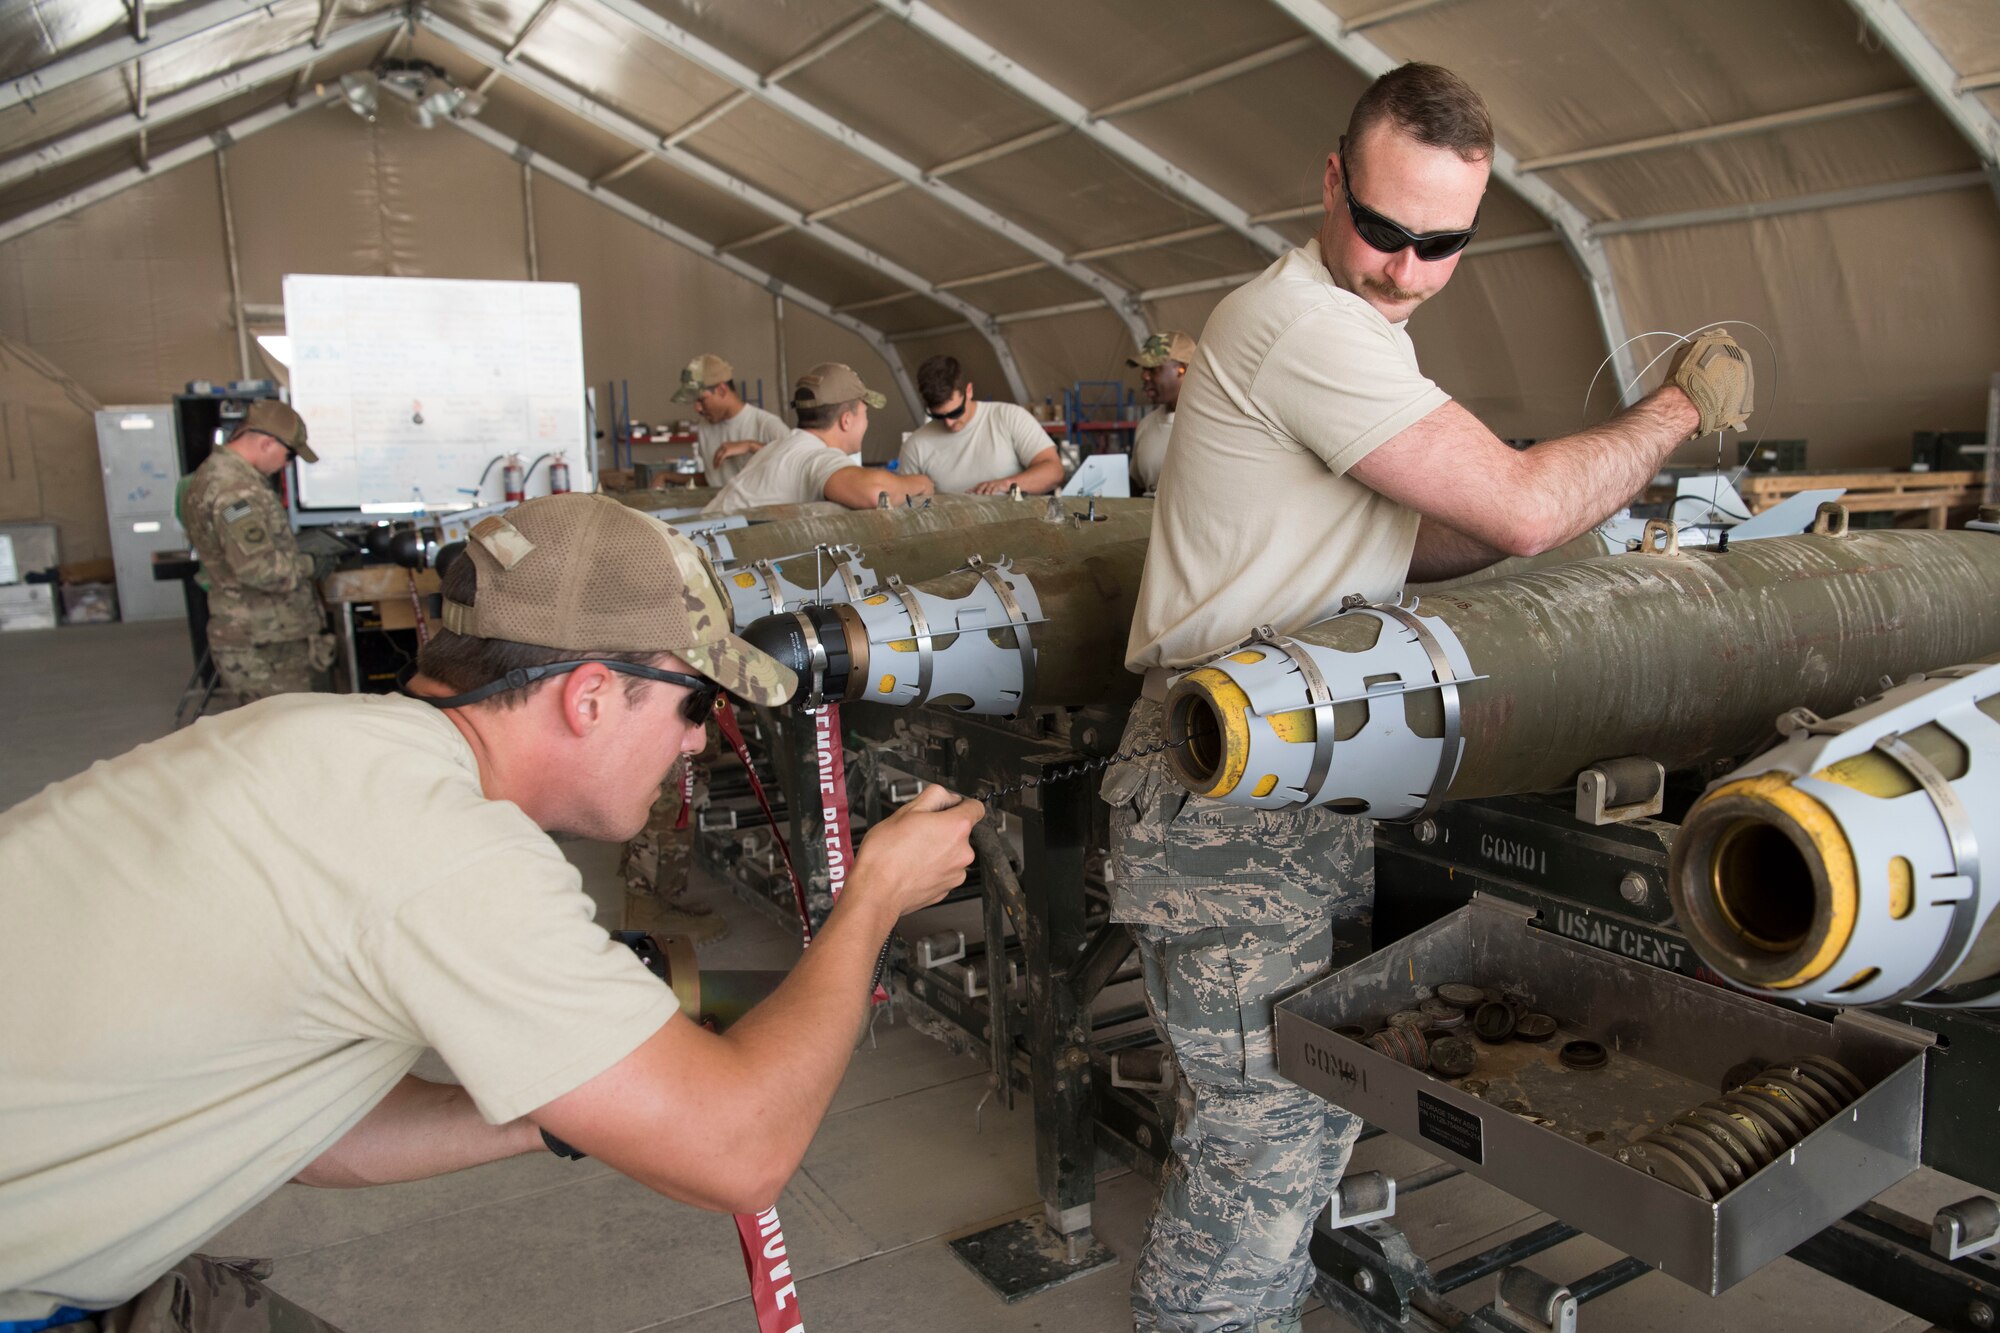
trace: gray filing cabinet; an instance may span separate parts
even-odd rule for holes
[[[126,621],[182,618],[185,604],[180,583],[155,581],[152,571],[152,553],[162,550],[184,550],[189,543],[173,511],[180,474],[172,405],[113,407],[96,412],[96,425],[121,616]]]

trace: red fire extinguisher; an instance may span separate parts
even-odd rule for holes
[[[503,480],[504,500],[509,503],[518,503],[524,499],[524,475],[523,460],[520,454],[508,454],[503,469]]]
[[[570,478],[569,467],[564,453],[558,452],[553,457],[550,464],[549,481],[551,494],[564,494],[570,492]]]

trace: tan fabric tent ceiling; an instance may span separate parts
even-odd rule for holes
[[[1321,163],[1373,72],[1412,58],[1450,65],[1488,97],[1503,146],[1479,239],[1450,287],[1411,326],[1427,371],[1505,436],[1550,436],[1603,413],[1662,340],[1632,347],[1587,407],[1583,391],[1602,358],[1628,334],[1751,319],[1777,344],[1760,425],[1774,437],[1807,438],[1813,466],[1902,464],[1912,429],[1979,429],[2000,347],[2000,3],[1972,0],[1257,0],[1163,6],[1131,0],[451,0],[180,0],[32,0],[0,11],[0,332],[46,356],[101,398],[157,401],[184,380],[238,371],[238,321],[270,323],[285,271],[556,278],[583,283],[589,375],[629,380],[642,418],[665,419],[673,371],[697,350],[725,350],[775,391],[780,367],[835,353],[904,390],[895,427],[909,424],[907,370],[935,350],[961,355],[989,396],[1042,399],[1078,379],[1128,379],[1123,357],[1148,327],[1198,328],[1222,293],[1318,229]],[[338,77],[390,57],[428,59],[487,96],[478,114],[421,130],[389,99],[372,125],[341,104]],[[237,282],[219,248],[226,216],[237,236]]]

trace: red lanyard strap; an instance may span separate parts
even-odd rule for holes
[[[748,1275],[760,1333],[803,1333],[803,1324],[785,1241],[777,1211],[774,1206],[761,1213],[734,1215],[740,1244]]]
[[[854,851],[850,803],[846,780],[839,703],[830,703],[804,712],[812,720],[823,828],[822,835],[828,870],[830,897],[837,902],[853,863]],[[888,992],[882,983],[890,947],[886,940],[873,977],[873,1001],[878,1004],[888,1000]]]
[[[690,812],[695,795],[696,785],[694,756],[684,754],[680,761],[682,803],[674,827],[676,831],[688,829],[690,822]]]
[[[788,847],[768,800],[729,701],[718,697],[715,714],[719,730],[745,768],[753,794],[765,816],[784,861],[794,892],[805,944],[811,942],[813,931],[804,885],[792,861]]]

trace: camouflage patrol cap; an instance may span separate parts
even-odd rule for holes
[[[1148,337],[1135,357],[1127,359],[1128,366],[1136,368],[1156,368],[1169,359],[1188,365],[1192,365],[1197,349],[1196,341],[1184,331],[1172,330],[1155,333]]]
[[[734,370],[730,363],[712,354],[703,354],[691,361],[681,372],[680,383],[671,399],[676,403],[690,403],[704,390],[734,379]]]
[[[791,670],[728,632],[730,612],[694,545],[663,522],[604,495],[579,492],[538,497],[473,527],[465,548],[476,572],[474,604],[443,603],[443,624],[457,634],[547,647],[574,653],[669,652],[732,693],[757,704],[781,704],[790,698],[798,685]]]
[[[239,430],[259,432],[274,437],[307,463],[317,463],[317,456],[308,446],[308,434],[306,424],[296,411],[279,399],[257,399],[247,407]]]
[[[858,400],[865,401],[871,409],[886,408],[887,398],[882,394],[867,388],[852,368],[840,363],[820,363],[798,377],[792,400],[794,409],[831,406]]]

